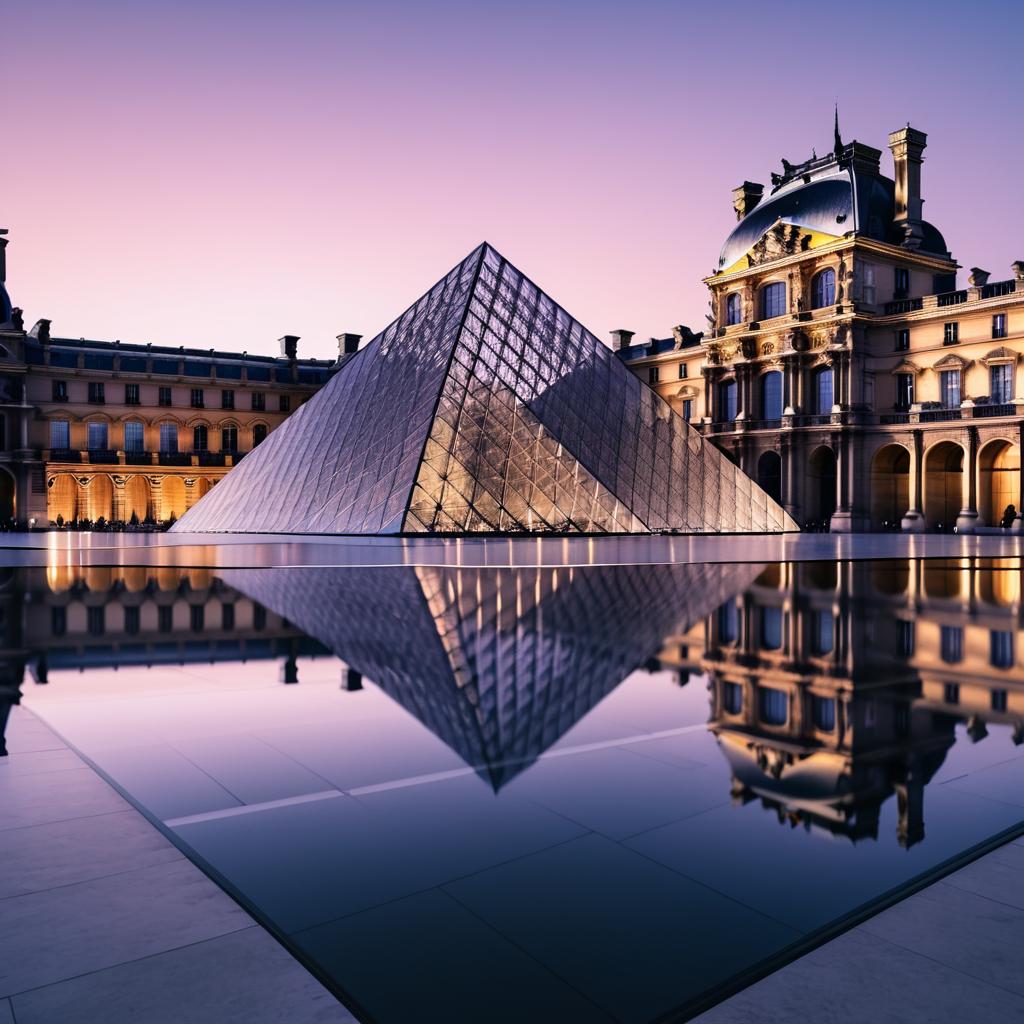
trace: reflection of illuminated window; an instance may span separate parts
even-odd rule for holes
[[[743,703],[743,694],[741,685],[734,683],[728,682],[724,684],[723,693],[723,706],[726,712],[733,714],[738,714],[742,711]]]
[[[830,732],[834,730],[836,718],[836,704],[835,699],[816,696],[812,696],[812,717],[815,727],[820,730]]]
[[[62,606],[54,606],[51,611],[51,631],[54,636],[61,636],[66,633],[67,623],[66,608]]]
[[[832,651],[834,644],[834,616],[828,611],[814,611],[813,616],[813,650],[816,655],[825,655]]]
[[[759,708],[761,720],[766,724],[775,725],[785,725],[788,715],[788,702],[787,695],[784,691],[768,688],[760,688],[759,693]]]
[[[780,608],[769,607],[760,609],[760,646],[766,650],[778,650],[782,648],[783,628],[783,614]]]
[[[101,606],[97,607],[89,607],[87,611],[87,624],[88,632],[92,635],[102,635],[105,631],[105,608]]]
[[[1012,667],[1014,660],[1013,637],[1012,632],[992,630],[990,634],[990,664],[994,667],[1003,669]]]
[[[719,607],[718,614],[718,634],[720,643],[734,643],[738,635],[738,616],[735,602],[729,601]]]
[[[961,627],[942,626],[940,640],[940,656],[944,662],[951,664],[961,662],[963,655],[963,631]]]
[[[258,604],[254,606],[253,615],[253,630],[260,631],[266,627],[266,611],[264,607]]]
[[[944,686],[944,702],[951,705],[959,704],[960,698],[960,689],[959,684],[953,683],[946,683]]]
[[[127,606],[124,610],[124,628],[126,633],[131,634],[137,634],[140,629],[140,610],[138,606]]]
[[[913,621],[901,620],[898,623],[898,653],[901,658],[909,658],[913,656],[915,649],[915,626]]]
[[[993,689],[991,692],[991,710],[998,712],[1005,712],[1007,709],[1007,691],[1004,689]]]
[[[234,604],[226,603],[222,605],[222,629],[226,631],[233,630],[235,625],[235,609]]]
[[[158,609],[158,628],[160,632],[165,633],[173,632],[173,608],[170,606],[160,606]]]
[[[190,627],[193,632],[201,632],[205,624],[205,611],[203,605],[194,605],[190,607]]]

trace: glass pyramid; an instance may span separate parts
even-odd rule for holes
[[[798,529],[782,508],[641,382],[602,343],[486,243],[473,252],[398,319],[348,361],[313,399],[307,402],[175,525],[176,532],[237,532],[321,534],[579,532],[583,533],[708,532],[769,532]]]
[[[350,568],[290,568],[221,570],[224,582],[278,613],[340,657],[418,719],[497,791],[531,764],[638,667],[658,653],[669,635],[680,633],[747,586],[764,567],[747,564],[640,565],[507,569],[438,567]]]

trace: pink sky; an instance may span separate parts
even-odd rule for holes
[[[980,3],[952,18],[931,3],[860,3],[856,13],[754,4],[592,3],[268,2],[89,3],[36,0],[4,5],[4,132],[0,224],[11,229],[7,286],[28,320],[52,318],[55,334],[274,352],[280,334],[299,334],[305,356],[333,356],[338,332],[376,333],[482,239],[487,239],[602,337],[616,326],[663,336],[679,321],[701,330],[707,302],[700,278],[711,271],[733,219],[729,190],[745,178],[766,182],[782,155],[793,161],[831,149],[832,102],[839,100],[844,135],[884,149],[887,132],[909,121],[930,134],[923,179],[926,210],[964,266],[981,265],[1001,280],[1024,251],[1017,48],[1024,18],[1018,3]]]

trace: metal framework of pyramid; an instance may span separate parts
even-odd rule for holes
[[[774,532],[799,529],[783,509],[634,375],[595,337],[486,243],[475,250],[402,315],[347,362],[329,382],[176,523],[174,531],[311,534],[518,533]]]

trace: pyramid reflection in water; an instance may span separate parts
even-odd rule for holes
[[[339,370],[328,385],[273,433],[173,527],[178,532],[264,532],[333,534],[511,532],[641,533],[657,530],[688,532],[769,532],[798,529],[782,508],[621,364],[609,349],[486,244],[482,245]]]
[[[224,582],[283,616],[362,673],[431,730],[497,790],[536,759],[626,677],[659,651],[665,636],[688,627],[749,584],[761,565],[662,565],[519,569],[395,568],[223,570]]]

